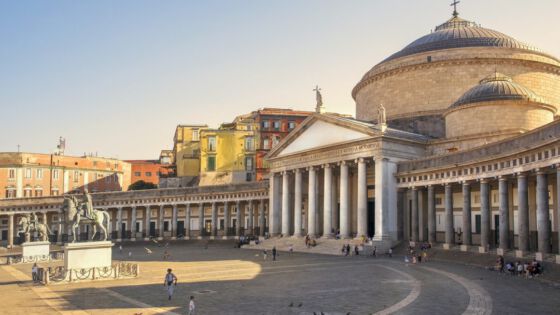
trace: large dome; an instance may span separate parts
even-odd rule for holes
[[[400,51],[387,58],[383,62],[402,57],[418,53],[445,49],[467,47],[498,47],[519,49],[542,53],[539,49],[519,41],[511,37],[500,32],[482,27],[477,23],[465,20],[458,17],[454,17],[446,22],[436,27],[435,31],[416,40]]]
[[[445,124],[443,113],[463,95],[491,73],[498,71],[510,77],[514,82],[499,81],[489,84],[495,87],[511,88],[522,94],[530,90],[544,101],[538,101],[560,108],[560,60],[530,45],[526,44],[500,32],[482,27],[476,23],[455,16],[436,27],[434,31],[414,41],[403,49],[393,54],[367,71],[352,91],[352,95],[356,102],[356,118],[365,121],[376,121],[378,104],[385,105],[388,124],[392,127],[437,138],[445,138]],[[516,84],[525,87],[527,91],[523,91]]]

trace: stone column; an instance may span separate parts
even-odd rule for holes
[[[332,167],[327,163],[324,167],[324,181],[323,216],[323,237],[328,238],[333,238],[332,227],[332,214],[333,210],[332,205]]]
[[[137,211],[136,206],[133,206],[131,212],[131,229],[130,227],[131,235],[131,240],[134,241],[136,240],[136,233],[138,232],[136,229]]]
[[[348,238],[350,235],[349,230],[350,226],[349,200],[349,170],[347,162],[343,161],[340,164],[340,238]]]
[[[248,225],[247,229],[250,231],[250,235],[253,235],[254,233],[254,213],[253,202],[251,199],[248,203]]]
[[[547,174],[543,171],[539,170],[537,173],[537,221],[538,245],[538,249],[539,253],[545,254],[550,253],[550,229],[549,206],[548,185],[548,181]]]
[[[435,243],[436,241],[436,222],[435,199],[435,187],[431,185],[429,186],[428,187],[428,242],[431,243]]]
[[[172,210],[172,235],[171,239],[174,240],[176,239],[177,235],[177,213],[178,211],[177,204],[174,204]]]
[[[266,227],[265,224],[265,216],[264,201],[262,198],[259,202],[259,234],[260,236],[264,236]]]
[[[46,225],[48,225],[47,218],[47,212],[42,212],[42,223]]]
[[[506,177],[500,175],[499,180],[499,202],[500,206],[499,211],[499,247],[501,250],[505,250],[509,249],[509,201],[508,182]]]
[[[273,173],[270,173],[270,177],[269,184],[270,185],[269,192],[269,234],[272,236],[278,236],[281,232],[280,219],[281,215],[280,211],[281,207],[280,196],[280,178]],[[239,226],[239,221],[237,225]]]
[[[471,215],[472,211],[471,204],[471,193],[470,184],[467,182],[463,182],[462,186],[463,200],[462,218],[463,226],[463,245],[469,246],[472,245],[472,234]]]
[[[358,158],[358,176],[357,199],[357,233],[356,237],[359,238],[363,236],[368,237],[367,228],[368,223],[367,202],[367,178],[366,161],[362,158]]]
[[[8,248],[12,248],[14,244],[14,214],[9,214],[8,217]]]
[[[62,237],[62,236],[64,232],[64,220],[62,217],[62,212],[59,211],[58,214],[58,229],[57,240],[57,244],[62,245],[63,242]],[[110,232],[110,220],[109,218],[108,227],[108,239],[111,239]]]
[[[316,183],[317,181],[315,168],[309,166],[308,171],[309,176],[308,185],[308,235],[311,237],[315,237],[317,233],[316,226],[316,192],[315,194],[316,188]]]
[[[284,171],[282,175],[282,228],[281,232],[284,237],[290,236],[290,210],[289,181],[290,177],[288,171]]]
[[[445,218],[446,216],[445,223],[445,244],[448,249],[451,246],[455,243],[455,238],[453,210],[453,197],[452,186],[450,182],[445,185]]]
[[[224,202],[224,226],[223,239],[227,239],[228,235],[229,236],[230,220],[231,222],[230,216],[230,212],[228,202]]]
[[[164,235],[164,206],[162,205],[160,205],[159,212],[159,235],[158,239],[161,240],[163,239]]]
[[[380,157],[375,159],[375,233],[374,240],[379,241],[389,240],[392,241],[396,241],[398,236],[397,211],[397,186],[396,179],[394,175],[397,171],[397,167],[396,162],[392,161],[387,158]]]
[[[185,225],[184,223],[185,231],[185,237],[186,239],[190,239],[191,229],[191,224],[190,226],[191,218],[191,204],[189,203],[186,204],[185,215]]]
[[[144,216],[145,224],[144,228],[145,234],[145,240],[148,240],[150,236],[150,224],[151,214],[151,210],[149,205],[148,204],[145,208],[145,218]]]
[[[418,191],[416,187],[412,187],[410,190],[412,202],[411,211],[411,237],[412,241],[416,242],[419,241],[418,235],[419,231],[418,205]]]
[[[556,201],[557,218],[556,222],[558,237],[558,254],[556,259],[557,263],[560,263],[560,165],[557,165],[556,180],[556,191],[557,199],[556,197],[557,203]]]
[[[518,207],[518,248],[521,254],[525,252],[529,251],[529,214],[528,191],[528,184],[527,175],[524,173],[519,173],[517,176],[517,185]]]
[[[204,220],[205,222],[204,213],[204,203],[200,203],[199,206],[199,238],[203,238],[202,237],[205,233],[205,227]]]
[[[481,216],[481,245],[479,251],[486,252],[489,244],[489,240],[491,229],[491,221],[490,198],[490,193],[489,184],[487,179],[480,179],[480,194]]]
[[[211,207],[211,237],[214,238],[217,236],[218,224],[217,213],[217,209],[216,202],[212,202]]]
[[[302,174],[300,169],[295,169],[295,185],[294,192],[295,190],[294,211],[294,237],[301,237],[302,223]]]
[[[236,232],[235,236],[237,237],[241,236],[242,223],[241,220],[241,203],[242,202],[238,201],[236,203]]]
[[[117,229],[116,229],[118,234],[117,237],[117,242],[121,242],[122,240],[122,232],[123,234],[122,227],[122,207],[120,207],[118,208],[117,219]]]
[[[332,218],[332,228],[334,229],[335,233],[339,228],[339,221],[338,206],[337,185],[338,179],[335,173],[334,167],[333,166],[333,171],[331,189],[331,196]]]

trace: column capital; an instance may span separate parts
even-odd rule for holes
[[[499,181],[507,181],[509,179],[509,175],[499,175],[498,178]]]
[[[481,183],[487,184],[489,181],[489,179],[487,178],[480,178],[479,181]]]
[[[295,170],[294,168],[294,173],[297,174],[297,173],[301,173],[301,169],[300,168],[296,168]]]
[[[331,167],[330,163],[325,163],[327,164],[324,164],[320,167],[325,168],[331,168]]]
[[[529,175],[525,172],[519,172],[515,174],[515,175],[519,178],[527,177]]]
[[[467,180],[465,180],[461,182],[462,186],[469,186],[471,185],[471,181]]]
[[[547,173],[545,169],[541,168],[538,168],[534,170],[537,175],[546,175]]]
[[[306,170],[311,171],[315,171],[316,167],[317,166],[310,166],[306,168],[308,169]]]

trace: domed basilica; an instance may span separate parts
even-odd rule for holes
[[[346,238],[372,237],[372,244],[382,249],[401,241],[428,242],[449,249],[505,252],[515,250],[519,257],[531,253],[542,260],[559,251],[558,232],[560,228],[560,119],[560,59],[504,34],[459,17],[456,10],[451,19],[436,27],[434,31],[416,40],[371,68],[354,87],[352,95],[356,103],[356,119],[319,110],[299,126],[268,154],[271,169],[270,182],[270,230],[272,235],[309,235]]]

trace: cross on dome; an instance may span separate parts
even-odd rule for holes
[[[457,5],[458,3],[459,5],[460,1],[455,0],[449,5],[454,7],[453,16],[456,17],[459,15],[457,11]]]

